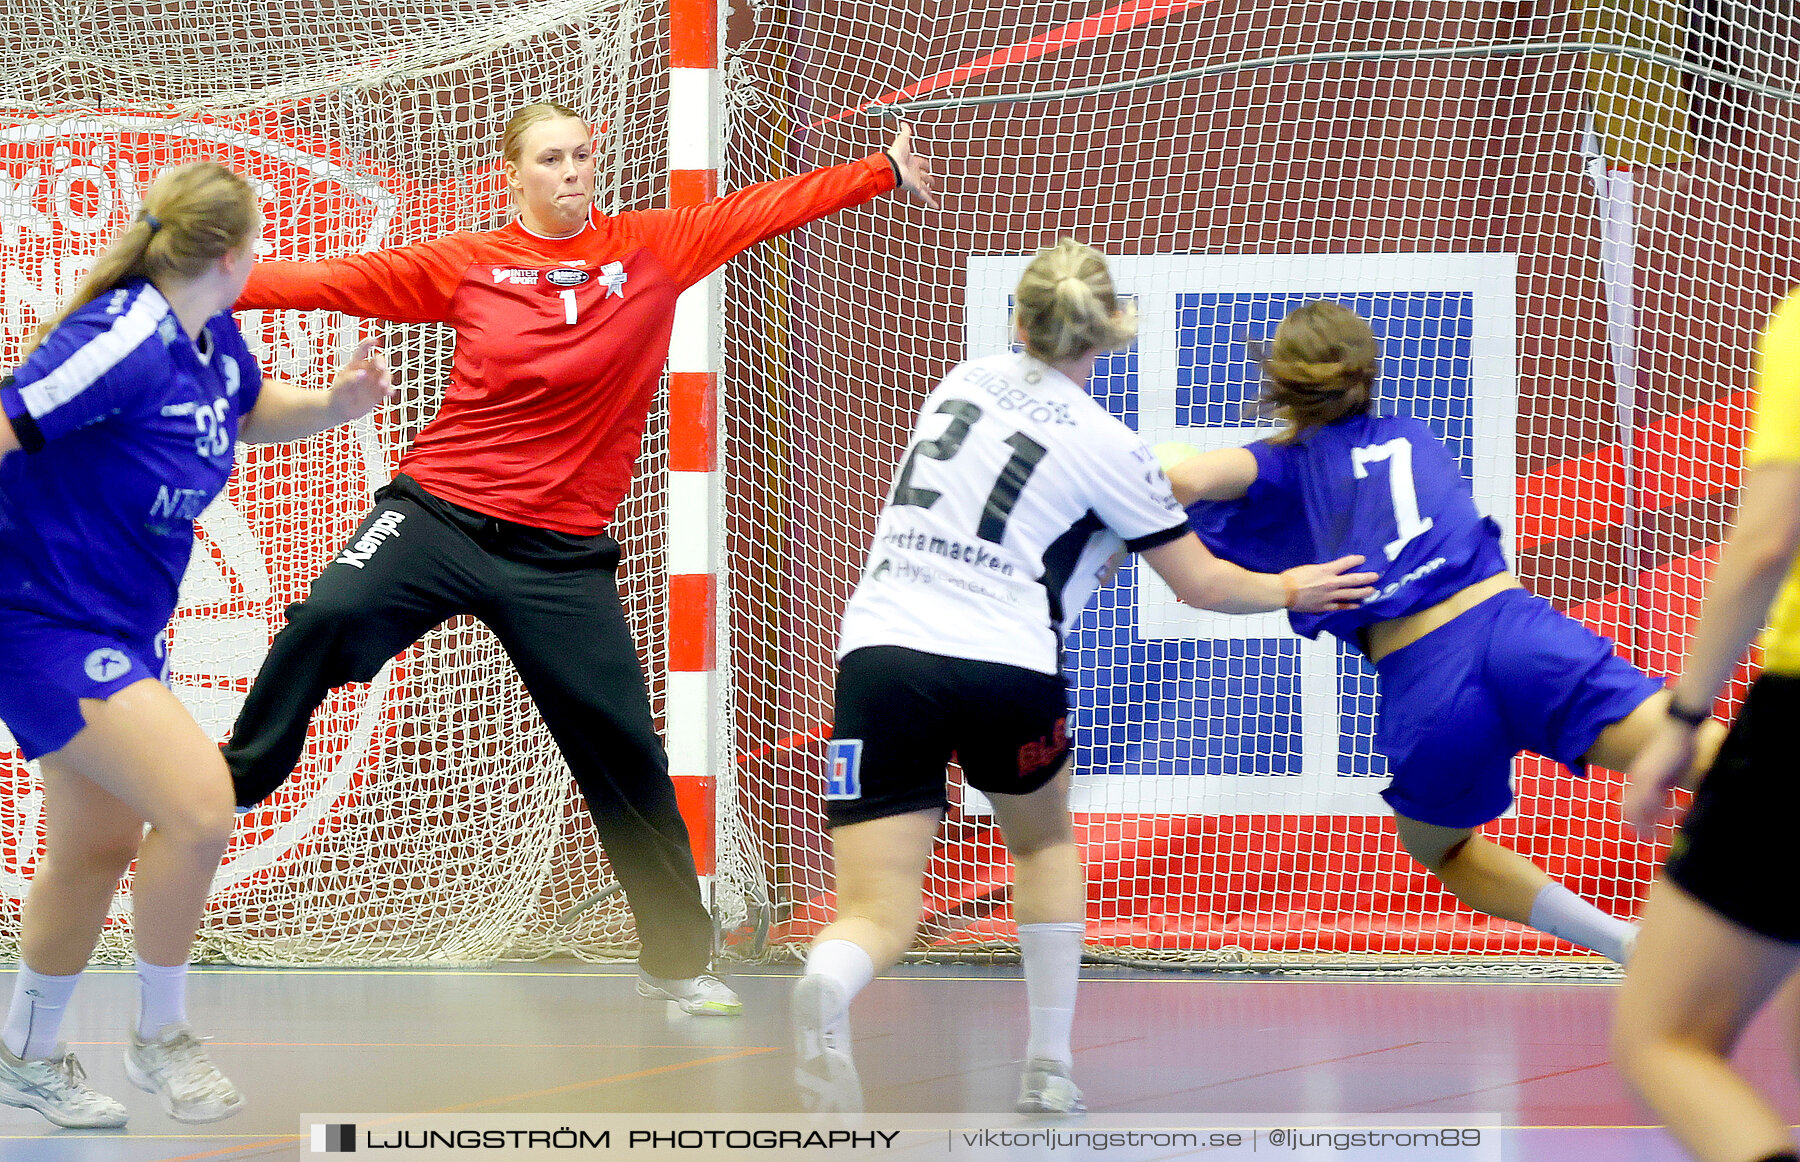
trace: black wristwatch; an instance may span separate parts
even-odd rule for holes
[[[1712,718],[1710,706],[1696,710],[1681,706],[1672,696],[1666,708],[1668,717],[1696,729]]]

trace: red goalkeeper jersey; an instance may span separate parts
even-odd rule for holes
[[[401,459],[400,469],[440,498],[494,517],[564,533],[603,532],[630,486],[652,397],[667,358],[677,295],[751,245],[894,188],[896,174],[884,153],[860,161],[744,188],[705,206],[592,216],[582,232],[565,239],[538,238],[516,221],[494,231],[457,233],[404,247],[315,262],[258,262],[236,307],[332,310],[393,322],[448,322],[456,332],[455,356],[440,410]]]

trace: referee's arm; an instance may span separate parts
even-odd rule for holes
[[[1736,520],[1715,568],[1680,678],[1674,687],[1674,703],[1683,707],[1710,707],[1761,626],[1800,549],[1800,293],[1790,294],[1777,308],[1758,339],[1755,364],[1758,405],[1747,444]]]
[[[1737,522],[1715,568],[1687,658],[1673,692],[1673,700],[1682,707],[1711,707],[1752,640],[1763,626],[1769,610],[1800,551],[1800,461],[1781,460],[1756,464],[1746,472],[1739,495]]]

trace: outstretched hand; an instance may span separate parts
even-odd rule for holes
[[[916,199],[931,209],[941,209],[941,204],[935,193],[935,186],[928,159],[914,152],[911,142],[912,134],[910,125],[902,122],[892,144],[885,150],[899,172],[899,185]]]
[[[377,346],[378,339],[362,339],[351,358],[335,374],[331,388],[333,408],[340,422],[356,419],[391,401],[396,395],[389,367]]]
[[[1630,768],[1622,800],[1623,817],[1642,837],[1649,838],[1660,820],[1671,807],[1669,793],[1690,770],[1696,747],[1695,730],[1678,721],[1669,720],[1658,725]]]
[[[1349,573],[1345,571],[1363,563],[1365,558],[1359,555],[1350,555],[1325,564],[1302,565],[1284,571],[1281,575],[1290,587],[1292,597],[1288,607],[1297,612],[1311,613],[1330,612],[1352,608],[1374,593],[1373,583],[1379,579],[1379,574],[1372,572]]]

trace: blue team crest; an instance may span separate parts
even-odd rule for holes
[[[84,660],[84,670],[89,679],[97,683],[110,682],[126,674],[131,668],[130,661],[123,652],[115,648],[100,648],[89,653]]]
[[[860,798],[860,765],[863,743],[861,739],[835,739],[828,742],[826,798],[830,800],[852,800]]]

